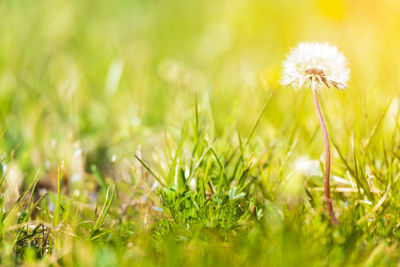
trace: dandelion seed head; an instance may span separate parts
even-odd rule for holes
[[[287,86],[292,86],[297,89],[304,86],[310,88],[313,86],[317,89],[325,87],[334,87],[342,90],[346,88],[350,72],[347,66],[347,61],[343,54],[339,51],[337,47],[329,44],[330,43],[306,42],[301,42],[297,47],[293,48],[286,58],[283,62],[283,68],[282,85]]]

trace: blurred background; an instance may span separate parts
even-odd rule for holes
[[[215,137],[224,136],[227,131],[235,131],[230,124],[246,135],[268,97],[272,99],[256,133],[262,141],[283,138],[296,127],[295,135],[300,141],[295,153],[316,158],[321,154],[322,142],[310,92],[306,90],[295,91],[280,85],[281,63],[290,49],[301,41],[327,41],[338,46],[348,59],[351,72],[350,87],[344,92],[328,89],[320,93],[332,137],[338,145],[349,143],[351,135],[361,140],[369,135],[373,126],[390,100],[389,113],[394,115],[398,114],[400,74],[400,1],[394,0],[301,0],[221,0],[186,1],[182,0],[118,0],[114,1],[98,0],[26,0],[14,1],[0,0],[0,151],[4,159],[14,152],[13,159],[3,166],[18,181],[30,178],[39,168],[42,175],[56,178],[57,169],[63,160],[68,179],[78,181],[93,171],[89,166],[96,165],[102,173],[111,177],[121,176],[120,171],[131,164],[138,149],[149,155],[163,144],[163,135],[178,133],[186,120],[192,119],[197,97],[200,111],[209,114],[208,124]],[[384,127],[395,128],[394,116],[387,116]],[[315,134],[318,141],[309,143]]]

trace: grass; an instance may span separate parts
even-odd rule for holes
[[[399,241],[400,138],[398,76],[399,69],[398,4],[385,0],[377,7],[374,1],[240,1],[124,1],[0,0],[0,91],[0,265],[109,266],[179,266],[184,265],[259,266],[396,266],[400,259]],[[308,39],[336,43],[349,60],[352,73],[350,87],[344,92],[329,90],[321,92],[321,107],[331,139],[331,195],[340,226],[332,227],[323,194],[323,140],[313,106],[311,92],[306,90],[293,91],[279,86],[281,62],[288,50],[300,41]]]
[[[2,200],[3,209],[1,234],[2,240],[2,264],[11,265],[26,262],[39,262],[58,265],[128,265],[132,264],[145,265],[217,264],[232,265],[295,265],[299,263],[321,265],[337,265],[341,264],[360,265],[381,265],[394,264],[399,259],[398,248],[397,198],[396,193],[399,189],[398,156],[387,151],[395,151],[395,143],[388,142],[381,154],[376,153],[374,158],[363,156],[363,152],[371,146],[371,140],[379,131],[380,119],[376,124],[373,132],[363,145],[344,148],[349,151],[345,157],[335,145],[342,163],[336,167],[344,176],[348,173],[353,184],[341,185],[336,181],[333,195],[339,216],[339,228],[332,227],[323,202],[322,175],[308,177],[293,173],[286,167],[296,146],[292,145],[285,148],[279,139],[268,142],[254,139],[260,119],[268,114],[268,105],[262,111],[245,139],[237,131],[219,138],[211,138],[204,115],[195,109],[194,118],[187,121],[178,138],[167,137],[164,155],[160,155],[160,164],[148,164],[145,155],[136,155],[139,164],[134,167],[132,179],[113,185],[111,181],[106,181],[107,190],[99,186],[97,202],[92,205],[85,195],[75,196],[62,193],[63,171],[59,170],[57,192],[47,192],[36,201],[34,193],[40,178],[35,178],[13,205],[7,210]],[[359,175],[362,169],[367,169],[376,179]],[[159,186],[149,188],[154,181]],[[266,102],[274,101],[272,96]],[[55,206],[50,209],[51,200]]]

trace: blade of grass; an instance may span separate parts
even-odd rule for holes
[[[379,207],[384,203],[386,199],[389,194],[390,188],[390,184],[388,184],[388,187],[385,192],[375,206],[363,217],[358,220],[356,224],[359,225],[366,220],[371,217],[375,215]]]
[[[220,177],[217,189],[219,191],[223,184],[223,182],[227,183],[227,179],[225,173],[225,168],[215,151],[210,145],[210,149],[213,155],[216,160],[218,165],[220,168]]]
[[[261,119],[267,108],[268,107],[273,95],[273,93],[271,93],[268,97],[263,107],[259,113],[256,120],[251,128],[250,132],[244,144],[243,143],[239,130],[237,132],[239,143],[240,152],[233,171],[229,181],[231,184],[234,180],[236,175],[239,168],[239,165],[243,162],[243,158],[244,152],[247,147],[252,139],[258,126],[260,123]]]
[[[34,177],[34,179],[33,181],[25,190],[16,201],[13,205],[8,212],[5,212],[3,217],[3,221],[10,215],[8,214],[12,214],[17,206],[21,207],[23,204],[23,200],[27,194],[36,184],[39,178],[37,175],[40,174],[37,172]]]
[[[97,181],[102,189],[102,190],[106,190],[107,189],[107,185],[104,177],[100,172],[96,165],[94,164],[91,165],[91,170],[94,175],[95,176]]]
[[[357,151],[355,141],[354,135],[353,134],[352,139],[353,152],[354,164],[355,175],[354,177],[356,181],[357,184],[363,188],[369,200],[372,200],[373,198],[371,194],[369,186],[365,175],[361,175],[362,173],[360,170],[360,176],[358,171],[360,163],[358,163],[357,155]]]
[[[61,187],[64,173],[63,170],[63,166],[62,166],[58,169],[57,184],[57,198],[55,207],[54,216],[53,227],[54,225],[55,229],[59,222],[60,211],[61,205]]]
[[[115,197],[115,196],[117,189],[117,185],[115,182],[114,186],[113,191],[110,198],[110,188],[107,189],[106,196],[104,203],[100,212],[92,228],[88,234],[90,235],[88,236],[92,241],[94,233],[102,226],[105,219],[110,209],[112,203]]]
[[[166,186],[164,182],[149,168],[147,164],[142,161],[135,153],[135,157],[149,173],[163,186],[165,187]]]
[[[31,192],[30,199],[28,207],[29,216],[26,217],[27,220],[30,220],[30,216],[32,207],[33,199],[35,190],[38,180],[39,179],[37,179],[32,188]],[[38,177],[40,170],[40,168],[37,172],[36,177]]]
[[[372,131],[367,141],[367,143],[365,147],[365,156],[369,155],[368,154],[368,151],[372,142],[372,141],[376,135],[379,129],[386,114],[388,110],[393,99],[394,98],[391,98],[388,103],[385,107],[384,110],[378,120],[374,126]]]
[[[29,212],[27,218],[29,219],[31,215],[35,209],[46,196],[47,198],[48,192],[47,192],[41,196],[38,201],[36,201],[33,205],[28,211]]]
[[[272,98],[273,93],[272,93],[268,96],[267,100],[262,109],[258,115],[256,120],[251,129],[246,141],[244,145],[244,149],[247,147],[253,137],[258,126],[261,120],[262,116],[266,110],[269,105],[270,102]]]
[[[174,181],[174,179],[177,174],[177,168],[178,160],[180,159],[183,146],[187,131],[188,127],[188,121],[186,121],[185,125],[182,131],[181,137],[180,139],[173,158],[172,161],[169,171],[168,178],[168,184],[172,184]]]

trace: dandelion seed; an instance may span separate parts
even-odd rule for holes
[[[324,185],[325,197],[328,209],[333,225],[337,226],[337,220],[333,210],[330,194],[329,180],[330,176],[330,151],[329,138],[321,111],[320,110],[317,91],[321,88],[326,87],[334,87],[341,90],[346,89],[350,71],[348,71],[346,57],[338,50],[336,46],[332,46],[327,43],[306,42],[302,42],[295,48],[291,50],[291,52],[283,63],[283,71],[282,84],[285,86],[292,86],[297,89],[304,86],[312,89],[315,107],[324,137],[325,149],[325,162]]]

